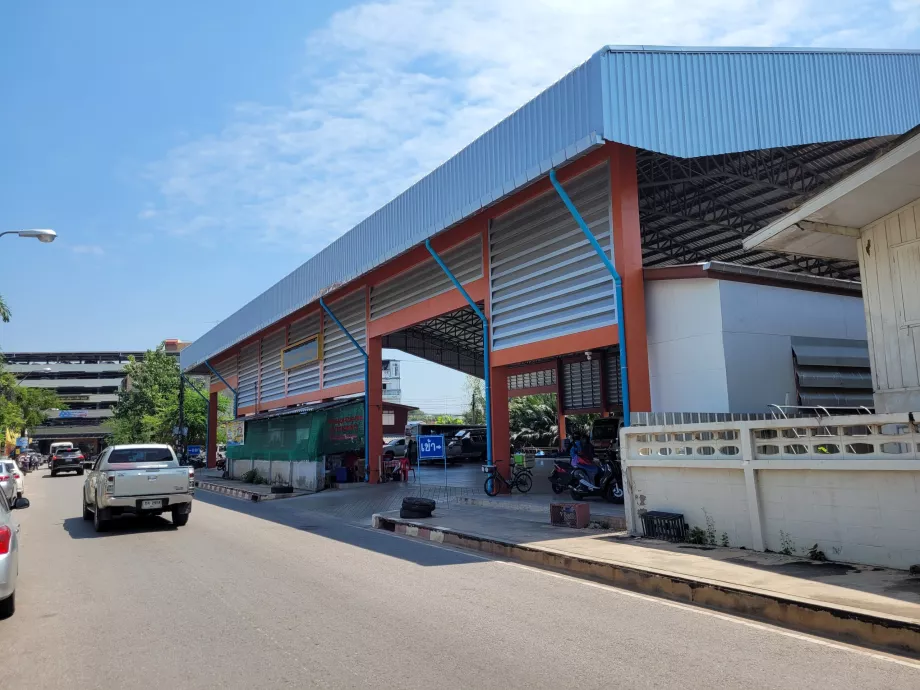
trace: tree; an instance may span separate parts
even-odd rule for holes
[[[559,439],[556,399],[555,394],[539,394],[535,395],[512,398],[509,405],[509,424],[512,444],[519,448],[523,446],[548,447],[558,445]]]
[[[0,294],[0,321],[7,323],[11,320],[11,312],[8,306],[2,296]]]
[[[485,391],[484,380],[467,374],[464,384],[464,388],[469,405],[463,416],[463,423],[471,425],[480,425],[485,424]]]
[[[141,361],[131,358],[125,368],[127,384],[119,394],[119,399],[114,409],[112,443],[143,443],[148,442],[173,443],[175,438],[173,431],[178,425],[179,419],[178,399],[180,379],[179,364],[175,357],[167,353],[162,345],[155,350],[148,350]],[[188,428],[188,442],[202,444],[206,443],[208,403],[189,387],[193,385],[207,397],[209,388],[209,379],[192,379],[186,385],[184,412],[184,423]],[[218,399],[218,421],[230,420],[230,400],[219,394]]]
[[[45,419],[49,410],[56,409],[67,409],[54,390],[17,386],[16,393],[16,403],[20,410],[22,420],[20,427],[24,436],[27,429],[33,429],[41,424]]]

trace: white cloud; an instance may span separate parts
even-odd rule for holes
[[[172,232],[207,239],[219,232],[224,239],[246,235],[291,247],[291,237],[306,259],[606,44],[705,45],[828,45],[889,47],[909,39],[904,23],[915,15],[917,1],[868,2],[840,0],[831,6],[824,0],[643,0],[395,0],[361,4],[336,14],[325,27],[307,36],[303,72],[289,102],[281,104],[240,103],[220,131],[177,147],[150,167],[160,195],[159,203],[140,212],[140,216]]]
[[[95,245],[84,245],[75,245],[71,248],[74,253],[88,255],[101,256],[105,254],[104,250],[101,246]]]

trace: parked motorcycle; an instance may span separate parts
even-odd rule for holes
[[[557,495],[561,494],[570,486],[573,476],[573,467],[568,459],[559,459],[554,461],[554,468],[549,478],[553,493]]]
[[[586,470],[581,467],[573,468],[570,494],[573,500],[581,500],[587,497],[599,496],[612,503],[623,503],[624,495],[620,463],[616,460],[606,458],[600,462],[600,469],[596,474],[592,483]]]

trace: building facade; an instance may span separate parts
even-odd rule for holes
[[[853,259],[822,260],[743,247],[744,240],[807,198],[894,146],[898,137],[920,123],[920,94],[910,86],[920,74],[920,54],[907,52],[626,48],[605,48],[184,350],[180,361],[187,374],[212,374],[212,396],[227,385],[236,394],[241,417],[361,393],[367,397],[368,448],[382,445],[382,348],[398,349],[489,381],[491,458],[505,474],[509,469],[509,396],[531,392],[556,392],[561,415],[579,412],[624,415],[652,411],[671,394],[665,388],[653,395],[652,378],[661,359],[650,354],[649,305],[658,290],[644,274],[649,269],[715,261],[846,281],[860,275]],[[726,408],[744,396],[731,379],[744,373],[744,328],[719,332]],[[731,286],[714,302],[697,305],[731,318],[739,309],[727,300],[741,292]],[[817,344],[793,344],[795,327],[772,335],[786,339],[791,354]],[[787,311],[806,301],[790,296]],[[783,393],[797,394],[786,376]]]
[[[89,452],[97,452],[106,435],[110,432],[109,420],[114,414],[113,409],[118,400],[118,394],[125,382],[124,368],[130,357],[141,360],[145,353],[141,351],[112,351],[108,352],[84,352],[4,353],[5,369],[15,375],[23,387],[51,389],[57,394],[68,409],[48,410],[46,421],[37,428],[29,430],[30,436],[44,453],[54,441],[69,441]]]

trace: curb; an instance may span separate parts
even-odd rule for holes
[[[499,503],[500,500],[467,496],[459,496],[454,499],[456,504],[519,511],[547,514],[549,504],[541,505],[532,503],[508,501],[507,503]],[[621,531],[627,531],[627,525],[625,517],[602,514],[598,515],[592,514],[589,520],[593,523],[597,523],[606,529]]]
[[[265,494],[261,493],[224,485],[201,481],[196,481],[196,487],[200,489],[236,498],[253,502],[262,502],[270,500],[277,500],[295,497],[303,495],[303,493],[295,492],[284,494]]]
[[[862,610],[701,579],[619,563],[596,560],[550,549],[538,548],[491,537],[467,533],[422,522],[374,514],[373,527],[420,539],[474,550],[583,578],[604,582],[620,588],[761,620],[794,630],[899,653],[920,656],[920,624],[910,619],[882,615]]]

